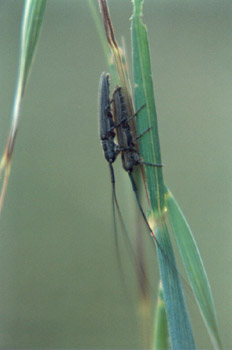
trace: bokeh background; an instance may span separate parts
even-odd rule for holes
[[[98,137],[97,114],[98,83],[101,72],[108,69],[100,41],[87,2],[83,0],[48,0],[40,39],[25,96],[14,156],[11,176],[0,223],[0,348],[137,348],[142,345],[138,330],[136,278],[132,267],[124,249],[122,255],[127,283],[127,293],[122,286],[115,252],[111,204],[111,190],[108,167],[103,157]],[[232,85],[232,5],[230,0],[194,0],[156,1],[146,0],[144,6],[144,21],[148,27],[153,75],[165,179],[185,213],[197,241],[213,290],[223,341],[226,348],[232,348],[231,318],[232,309],[231,298],[232,283],[231,274],[232,166],[231,107]],[[20,24],[24,1],[4,0],[0,4],[0,73],[1,77],[0,92],[1,109],[0,128],[0,148],[2,152],[9,132],[11,110],[17,73]],[[132,6],[129,0],[110,0],[109,4],[117,38],[125,37],[130,63],[130,20]],[[116,167],[117,187],[119,198],[129,230],[133,231],[134,211],[135,205],[129,182],[118,159]],[[196,308],[191,310],[198,348],[212,349],[207,333],[203,327]],[[158,268],[156,260],[152,257],[149,264],[154,283],[158,283]]]

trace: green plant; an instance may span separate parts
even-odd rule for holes
[[[163,179],[162,169],[144,167],[149,196],[150,208],[149,220],[162,250],[157,249],[161,272],[162,284],[163,286],[160,291],[160,301],[158,305],[155,330],[154,347],[167,347],[167,325],[164,313],[164,300],[172,347],[177,348],[193,348],[192,333],[179,280],[179,276],[176,272],[175,262],[169,238],[169,226],[174,233],[189,279],[215,348],[222,348],[218,330],[216,313],[210,288],[204,268],[197,248],[189,227],[179,207]],[[137,130],[138,134],[147,128],[151,127],[151,132],[139,141],[139,150],[142,157],[151,162],[161,163],[161,159],[153,89],[151,74],[148,42],[146,29],[141,20],[143,0],[133,0],[134,10],[132,24],[133,60],[135,89],[134,94],[135,110],[139,108],[145,101],[146,107],[137,120]],[[28,76],[38,37],[45,7],[46,0],[26,0],[25,5],[25,10],[22,23],[22,27],[19,71],[12,113],[12,123],[7,144],[0,166],[0,170],[5,173],[0,202],[1,209],[6,188],[9,177],[12,157],[22,101]],[[115,46],[111,46],[117,64],[110,63],[110,69],[115,80],[120,82],[127,97],[127,107],[130,114],[134,112],[132,103],[130,86],[127,74],[122,64],[121,51]],[[106,54],[109,58],[109,48],[105,45]],[[185,331],[179,332],[176,325],[178,321],[178,328]]]
[[[42,22],[46,3],[46,0],[25,0],[24,11],[21,24],[21,35],[19,59],[18,74],[15,90],[15,94],[12,109],[12,118],[10,130],[5,150],[0,163],[0,178],[3,172],[4,173],[4,177],[0,197],[0,214],[1,212],[5,195],[10,174],[11,164],[14,147],[19,124],[20,114],[25,90],[32,61],[34,56],[35,50],[37,44]]]
[[[190,322],[179,277],[169,236],[170,228],[173,232],[192,288],[199,307],[215,348],[222,348],[217,322],[217,317],[210,286],[197,246],[184,216],[177,203],[164,182],[162,168],[155,168],[146,166],[144,170],[146,187],[148,191],[150,207],[149,221],[154,233],[153,239],[157,242],[157,250],[168,326],[172,349],[193,349],[195,346]],[[151,131],[139,139],[139,150],[141,157],[150,163],[162,164],[161,157],[157,121],[150,61],[149,47],[146,28],[141,20],[143,0],[133,0],[134,9],[132,19],[132,44],[134,83],[134,104],[137,111],[144,103],[146,107],[141,112],[136,121],[137,134],[140,134],[149,127]],[[134,113],[130,89],[130,85],[123,62],[123,58],[116,40],[108,9],[107,2],[102,0],[100,3],[106,35],[110,47],[114,57],[115,67],[127,104],[128,116]],[[167,343],[166,339],[160,339],[167,336],[167,332],[155,332],[156,336],[154,341],[154,345]],[[165,322],[163,317],[157,317],[157,322]],[[155,329],[160,329],[160,325],[156,325]],[[106,54],[109,61],[108,50]]]

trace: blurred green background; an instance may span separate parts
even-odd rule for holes
[[[127,292],[123,289],[117,264],[114,242],[111,203],[111,190],[108,167],[103,157],[98,137],[97,114],[98,80],[102,71],[108,69],[97,31],[86,0],[48,0],[40,39],[25,96],[15,151],[11,176],[0,223],[0,348],[139,348],[141,344],[138,330],[136,301],[137,296],[135,274],[124,249],[122,254],[127,282]],[[232,92],[232,5],[230,0],[148,1],[144,5],[144,21],[148,28],[163,162],[165,179],[185,213],[197,241],[211,284],[218,314],[220,327],[225,347],[232,348],[231,318],[232,308],[231,298],[232,282],[231,276],[232,144],[231,100]],[[0,4],[1,83],[0,88],[1,113],[0,124],[0,146],[2,151],[8,136],[11,109],[17,72],[20,24],[23,5],[21,0],[3,0]],[[130,20],[132,6],[130,1],[113,0],[109,2],[117,38],[125,37],[130,63]],[[116,167],[117,189],[127,225],[133,231],[133,212],[135,205],[130,185],[118,158]],[[195,306],[191,311],[198,348],[213,349]],[[158,281],[158,267],[155,258],[149,258],[151,275]]]

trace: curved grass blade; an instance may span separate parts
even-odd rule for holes
[[[19,61],[18,76],[16,84],[14,100],[12,110],[12,118],[10,130],[7,142],[0,165],[0,175],[4,170],[4,178],[0,196],[0,213],[2,208],[4,198],[9,178],[10,173],[12,156],[18,127],[22,101],[28,76],[37,43],[45,8],[46,0],[26,0],[25,3],[23,16],[22,20],[20,48]]]
[[[164,209],[164,194],[165,190],[162,171],[162,168],[158,167],[154,168],[145,166],[145,173],[150,202],[152,217],[151,227],[153,228],[157,239],[161,247],[169,261],[165,258],[160,249],[157,249],[164,294],[171,345],[173,349],[194,349],[195,347],[191,326],[178,274],[176,273],[176,265],[167,227],[165,220]],[[147,106],[141,112],[136,121],[138,135],[148,128],[152,129],[147,133],[139,140],[139,148],[141,156],[145,162],[161,164],[161,159],[158,132],[153,86],[151,74],[149,48],[146,29],[141,20],[141,18],[143,0],[133,0],[134,12],[132,18],[132,30],[133,60],[135,91],[134,93],[136,110],[145,104]]]
[[[166,199],[167,213],[180,253],[191,285],[199,307],[211,338],[212,342],[214,345],[215,349],[222,349],[222,344],[218,328],[217,316],[213,298],[210,286],[204,266],[197,246],[189,226],[181,210],[170,191],[167,189]]]

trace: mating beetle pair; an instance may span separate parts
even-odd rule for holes
[[[115,189],[115,180],[113,167],[113,163],[119,153],[121,153],[122,163],[123,167],[128,173],[139,208],[147,227],[149,230],[153,239],[153,243],[159,245],[149,224],[140,202],[136,185],[132,174],[134,166],[138,165],[139,163],[150,166],[162,166],[162,165],[147,163],[142,160],[137,152],[135,142],[140,137],[150,129],[145,130],[142,134],[134,138],[129,122],[133,118],[138,114],[138,112],[129,117],[127,113],[124,96],[120,87],[116,87],[113,93],[112,100],[110,100],[110,90],[109,79],[110,77],[108,73],[103,72],[100,78],[99,91],[100,91],[99,100],[99,117],[100,137],[105,158],[109,164],[111,176],[111,181],[113,189],[113,195],[117,208],[118,206]],[[116,132],[118,144],[116,144],[114,140],[115,136],[115,132]],[[111,110],[111,103],[113,108]],[[143,105],[140,109],[144,107]]]

